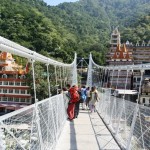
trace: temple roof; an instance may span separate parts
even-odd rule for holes
[[[115,52],[112,58],[113,59],[117,59],[118,56],[117,56],[116,52]]]
[[[118,59],[125,59],[124,56],[123,51],[120,51],[120,55],[119,53]]]
[[[1,52],[0,55],[0,61],[2,62],[1,65],[3,68],[3,70],[0,70],[1,71],[5,73],[5,72],[9,74],[9,73],[13,74],[11,73],[16,74],[16,73],[19,74],[24,74],[28,73],[29,69],[29,63],[28,61],[25,68],[23,68],[23,66],[16,63],[13,58],[11,53],[5,52]]]
[[[8,60],[13,60],[12,55],[11,53],[3,52],[1,53],[0,54],[0,60],[5,60],[10,59]]]
[[[121,51],[120,44],[118,44],[116,50],[116,52],[120,52]]]
[[[128,52],[127,53],[125,57],[125,59],[131,59],[131,58]]]
[[[124,43],[123,46],[121,49],[123,52],[127,52],[126,45]]]
[[[116,50],[112,58],[110,59],[128,59],[126,60],[131,59],[132,59],[131,56],[130,56],[125,44],[123,44],[122,48],[119,43],[116,48]]]

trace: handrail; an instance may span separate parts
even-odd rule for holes
[[[7,39],[0,36],[0,50],[3,51],[9,52],[13,54],[18,55],[22,57],[29,58],[27,59],[32,59],[38,61],[39,61],[46,64],[51,64],[57,66],[71,67],[73,65],[76,58],[76,53],[75,56],[74,61],[70,64],[65,64],[54,60],[49,58],[37,53],[34,51],[28,49],[18,44]]]

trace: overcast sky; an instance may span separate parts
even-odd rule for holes
[[[44,0],[47,4],[52,5],[57,5],[64,2],[74,2],[79,0]]]

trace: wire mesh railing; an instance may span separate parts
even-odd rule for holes
[[[126,149],[128,145],[127,145],[131,135],[130,136],[131,132],[133,132],[131,140],[131,145],[130,149],[136,150],[140,150],[143,149],[148,150],[150,147],[150,108],[145,106],[142,106],[138,104],[126,100],[124,101],[123,99],[114,97],[115,96],[109,95],[106,88],[106,91],[102,93],[101,91],[99,94],[100,100],[97,104],[97,110],[112,132],[113,133],[123,149]],[[134,120],[134,129],[132,126]]]
[[[40,102],[39,101],[36,105],[32,105],[16,111],[0,117],[0,125],[1,133],[3,133],[3,137],[2,135],[1,138],[0,146],[2,150],[6,149],[19,150],[45,150],[54,149],[61,132],[67,117],[66,112],[66,106],[68,102],[64,99],[63,94],[60,94],[44,100]]]
[[[96,107],[98,112],[111,132],[113,136],[121,148],[122,149],[131,150],[129,149],[136,150],[150,150],[150,107],[144,106],[139,104],[140,102],[141,90],[143,78],[143,72],[149,68],[150,64],[139,65],[121,66],[99,66],[92,61],[92,57],[90,54],[90,58],[88,71],[87,86],[96,86],[99,92],[100,99],[98,102]],[[129,88],[128,81],[132,74],[133,70],[138,70],[140,73],[140,78],[139,89],[138,87],[136,98],[134,98],[135,101],[129,97],[127,97],[126,92]],[[118,87],[122,87],[123,91],[122,96],[118,97],[116,92],[117,92]],[[118,82],[120,79],[125,81]],[[124,72],[123,77],[121,72]]]
[[[28,78],[32,93],[32,99],[35,103],[31,105],[8,114],[0,116],[0,150],[45,150],[54,149],[59,137],[67,117],[66,112],[66,108],[68,103],[67,99],[64,94],[59,94],[59,88],[61,89],[67,85],[65,84],[77,85],[77,81],[76,54],[74,60],[71,64],[67,64],[59,62],[47,57],[30,50],[18,44],[4,38],[0,36],[0,51],[10,53],[21,58],[26,58],[30,64],[30,69]],[[13,103],[17,104],[17,105],[21,103],[22,98],[16,99],[20,101],[18,104],[13,97]],[[12,93],[16,95],[19,94],[23,95],[19,88],[18,93]],[[11,81],[15,80],[14,78],[18,77],[18,73],[16,76],[11,77]],[[51,97],[51,94],[58,94],[55,96]],[[9,93],[5,93],[5,98]],[[19,72],[19,69],[14,72]],[[13,92],[17,92],[14,89]],[[5,68],[2,70],[5,71]],[[25,101],[22,102],[25,103]]]

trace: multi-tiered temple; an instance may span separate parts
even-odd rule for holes
[[[110,49],[109,52],[106,56],[106,61],[107,65],[113,66],[124,65],[128,65],[150,63],[150,41],[147,42],[143,41],[140,43],[138,42],[134,45],[128,41],[126,43],[122,44],[121,45],[120,33],[118,30],[118,28],[115,28],[111,35],[110,45]],[[118,71],[114,71],[114,74],[111,70],[110,77],[111,88],[124,89],[134,89],[138,90],[140,85],[141,75],[141,73],[138,69],[136,72],[136,70],[128,72],[128,78],[127,75],[127,71],[121,70],[119,73],[119,79],[118,76]],[[146,90],[147,92],[146,93],[144,92],[141,93],[141,103],[146,102],[147,106],[150,99],[150,93],[149,90]],[[149,80],[150,78],[150,70],[146,70],[143,75],[143,78],[142,85],[144,80]],[[126,86],[126,88],[124,84],[128,84]],[[142,91],[146,91],[144,87],[144,90]],[[149,99],[146,100],[146,98],[149,98]],[[127,81],[126,79],[127,77]]]
[[[132,65],[133,63],[132,53],[128,51],[125,44],[121,46],[122,45],[118,44],[115,51],[113,52],[113,56],[111,58],[109,62],[109,65],[113,66],[126,65]],[[127,70],[114,70],[116,71],[112,71],[110,75],[111,76],[110,79],[111,84],[113,88],[122,89],[131,89],[131,81],[132,73],[130,72],[125,71]]]
[[[9,112],[23,107],[27,105],[31,104],[31,99],[30,88],[31,87],[27,86],[26,75],[28,72],[28,67],[26,66],[27,67],[23,69],[22,65],[18,65],[15,61],[11,54],[6,52],[2,52],[1,54],[0,52],[0,112]]]
[[[126,65],[132,65],[133,63],[132,49],[131,48],[127,48],[125,44],[122,45],[120,41],[120,31],[119,33],[118,28],[117,28],[112,32],[111,37],[110,46],[110,50],[106,57],[107,57],[107,61],[106,59],[107,64],[111,66]],[[127,75],[127,71],[123,70],[120,70],[118,73],[118,70],[113,71],[115,72],[111,71],[110,76],[110,80],[111,86],[112,88],[123,89],[130,89],[132,88],[131,79],[132,75],[130,71],[128,74],[128,79],[126,79]],[[125,86],[124,82],[125,84],[126,82],[126,88]]]

